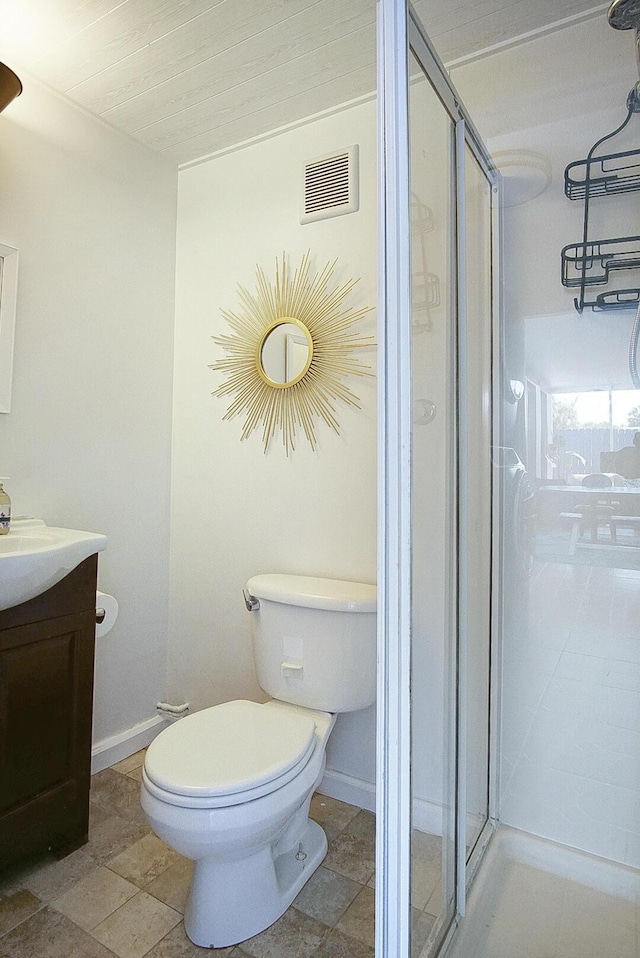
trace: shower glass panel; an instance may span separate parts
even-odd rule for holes
[[[412,633],[411,706],[412,743],[412,870],[411,889],[413,953],[419,955],[427,942],[435,944],[454,914],[455,890],[455,583],[453,572],[455,541],[454,525],[455,359],[454,324],[456,264],[453,250],[455,226],[454,179],[454,124],[413,52],[409,62],[409,131],[410,153],[412,295],[412,573],[411,625]]]
[[[466,733],[464,756],[466,771],[466,802],[465,842],[467,859],[472,852],[489,816],[490,687],[492,543],[492,478],[491,453],[492,419],[492,185],[471,150],[466,145],[464,171],[466,348],[469,358],[466,379],[468,399],[466,413],[466,468],[461,476],[466,502],[466,529],[461,531],[466,544],[466,618],[464,639],[466,646],[464,705]]]
[[[491,834],[492,781],[490,704],[493,555],[492,546],[492,331],[494,327],[494,183],[491,163],[412,8],[399,0],[379,0],[380,294],[379,339],[379,617],[376,932],[376,958],[433,958],[445,952],[455,935],[457,915],[464,915],[467,883]]]

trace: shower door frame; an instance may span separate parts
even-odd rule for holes
[[[411,364],[411,248],[408,96],[409,55],[412,50],[456,127],[456,257],[453,266],[454,335],[459,343],[466,327],[464,241],[465,234],[464,149],[469,147],[492,187],[492,309],[493,435],[497,435],[496,344],[500,342],[499,283],[498,174],[472,122],[408,0],[378,0],[379,319],[378,400],[378,676],[377,739],[376,958],[410,958],[411,829],[411,491],[412,387]],[[442,928],[438,953],[443,954],[454,933],[458,918],[464,915],[466,890],[494,828],[497,812],[497,723],[498,655],[492,654],[491,671],[489,801],[488,817],[469,862],[466,855],[465,752],[464,701],[464,596],[459,586],[451,600],[456,633],[455,694],[456,861],[455,910],[448,925]],[[464,463],[464,409],[466,362],[464,351],[455,364],[457,406],[454,475]],[[460,502],[454,503],[454,568],[464,576],[464,557],[460,565]],[[498,635],[499,603],[492,603],[491,637]],[[492,590],[497,597],[499,576],[492,561]],[[498,491],[493,484],[492,506],[496,520]]]

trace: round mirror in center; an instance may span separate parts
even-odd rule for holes
[[[301,380],[309,369],[313,353],[313,341],[307,327],[296,318],[285,317],[275,321],[265,331],[258,345],[258,368],[262,377],[272,386],[281,388],[293,385]]]

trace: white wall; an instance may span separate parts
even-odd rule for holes
[[[550,563],[532,584],[507,578],[505,611],[512,630],[505,635],[502,742],[502,820],[517,827],[627,864],[640,865],[637,819],[639,804],[637,739],[640,726],[640,697],[633,677],[637,674],[637,613],[624,620],[626,601],[617,591],[614,601],[591,580],[583,598],[584,576],[570,576],[571,567]],[[525,343],[526,374],[548,387],[572,384],[587,388],[619,381],[629,387],[625,356],[632,314],[586,312],[579,318],[573,308],[574,290],[566,290],[560,283],[560,252],[563,245],[581,241],[583,203],[568,201],[563,192],[563,170],[568,163],[585,157],[594,141],[624,120],[626,95],[637,79],[632,37],[609,29],[603,12],[602,17],[455,70],[452,78],[493,153],[531,150],[551,177],[542,194],[504,211],[504,259],[505,323],[521,330],[511,341]],[[630,195],[592,201],[594,237],[638,233],[639,196]],[[631,148],[631,142],[623,136],[602,152]],[[519,187],[535,186],[534,162]],[[637,581],[627,580],[630,603],[637,603]],[[637,150],[640,120],[634,116],[630,129]]]
[[[20,248],[20,260],[12,411],[0,417],[0,474],[9,476],[14,515],[32,514],[48,523],[106,533],[110,544],[99,560],[99,588],[115,595],[120,603],[119,620],[97,646],[94,742],[113,736],[155,716],[155,704],[164,691],[168,578],[168,549],[176,172],[167,162],[23,75],[24,93],[0,116],[0,242]]]
[[[180,172],[177,256],[172,536],[168,696],[174,701],[189,700],[196,709],[237,697],[263,698],[254,676],[250,640],[250,622],[240,593],[249,575],[272,571],[312,574],[371,582],[376,579],[376,378],[348,381],[361,400],[362,410],[339,406],[340,436],[321,425],[316,453],[302,441],[288,460],[278,440],[264,455],[259,431],[241,443],[242,420],[221,421],[230,401],[210,396],[223,380],[207,366],[224,355],[210,337],[230,331],[219,310],[239,308],[238,283],[253,291],[256,263],[274,278],[275,257],[285,251],[293,267],[308,248],[315,269],[338,256],[336,282],[361,278],[349,304],[358,307],[376,304],[376,148],[375,104],[367,103]],[[299,225],[302,170],[306,160],[355,144],[360,146],[360,211],[303,226]],[[374,711],[341,717],[330,742],[329,765],[351,776],[374,782]],[[374,311],[360,325],[363,333],[376,335]],[[375,372],[375,349],[362,352]]]

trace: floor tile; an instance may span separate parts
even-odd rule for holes
[[[375,835],[367,819],[360,820],[360,812],[346,828],[336,835],[329,845],[327,856],[323,862],[324,866],[362,884],[367,882],[373,873],[375,866]]]
[[[23,865],[21,866],[14,866],[0,871],[0,898],[7,895],[11,894],[24,888],[24,880],[26,872],[29,870],[28,866]]]
[[[375,958],[375,952],[374,948],[362,942],[348,936],[339,931],[334,929],[323,942],[318,951],[315,953],[314,958]]]
[[[144,958],[198,958],[208,956],[212,958],[226,958],[233,955],[239,958],[237,950],[234,945],[228,948],[212,949],[198,947],[189,940],[184,929],[184,925],[181,921],[159,942],[146,954]]]
[[[154,880],[145,886],[145,891],[171,907],[180,913],[184,914],[186,903],[192,880],[194,864],[191,860],[179,857],[177,861]]]
[[[151,833],[150,828],[146,825],[128,820],[117,815],[111,814],[101,820],[90,830],[88,843],[85,847],[87,854],[100,864],[104,864],[125,850],[131,845],[144,836]]]
[[[91,782],[91,801],[106,811],[131,821],[146,824],[146,818],[140,804],[140,787],[134,780],[109,768],[94,775]]]
[[[329,932],[329,926],[291,907],[277,922],[258,935],[242,943],[242,951],[252,958],[311,958]]]
[[[443,892],[442,881],[440,880],[437,884],[425,907],[425,911],[431,915],[438,916],[442,913],[443,907]]]
[[[40,899],[27,889],[19,889],[0,897],[0,936],[6,933],[43,907],[43,903]]]
[[[310,817],[323,826],[327,825],[339,831],[346,827],[361,810],[357,807],[316,792],[312,798],[310,809]]]
[[[442,875],[442,838],[414,829],[412,833],[412,865],[411,898],[413,906],[421,910],[425,907]]]
[[[362,886],[355,881],[321,866],[315,872],[294,901],[295,907],[306,914],[318,919],[331,926],[334,926],[361,890]]]
[[[96,803],[90,801],[89,812],[89,831],[91,835],[92,829],[112,817],[112,813],[95,804]]]
[[[175,911],[144,892],[139,892],[136,896],[130,899],[91,931],[94,937],[121,958],[141,958],[164,937],[181,920],[181,916]]]
[[[111,769],[120,773],[121,774],[126,775],[135,770],[142,767],[147,749],[143,749],[129,756],[112,766]]]
[[[27,869],[22,878],[22,882],[25,887],[44,901],[49,901],[63,894],[82,878],[95,868],[95,862],[84,847],[59,860],[48,858]]]
[[[139,806],[139,783],[144,755],[143,751],[92,777],[90,816],[90,839],[87,845],[60,861],[48,858],[2,876],[0,892],[0,958],[122,958],[192,958],[206,954],[232,958],[351,958],[373,958],[372,947],[365,941],[364,918],[355,910],[350,917],[351,926],[363,940],[331,927],[342,918],[361,894],[364,882],[373,879],[375,816],[347,803],[317,794],[312,801],[312,815],[331,836],[347,830],[343,845],[333,850],[336,866],[343,855],[343,868],[362,871],[361,883],[336,869],[320,867],[302,890],[295,904],[273,926],[241,945],[212,950],[197,947],[186,936],[182,919],[193,872],[193,863],[169,849],[149,828]],[[354,860],[357,854],[364,856],[359,867]],[[373,887],[365,891],[373,900]]]
[[[143,837],[131,845],[124,851],[108,861],[108,868],[142,888],[156,878],[178,861],[179,857],[178,853],[171,849],[159,838],[152,833]]]
[[[432,929],[438,919],[434,916],[418,909],[412,909],[411,934],[411,954],[412,958],[420,958],[423,948],[426,943]]]
[[[87,931],[92,929],[128,900],[138,893],[139,889],[133,884],[103,866],[98,866],[65,893],[51,902],[51,906]]]
[[[78,926],[63,915],[46,906],[0,939],[0,958],[113,958],[113,953],[106,948]]]
[[[365,886],[357,896],[336,925],[337,930],[366,944],[373,947],[375,942],[375,891]]]
[[[139,806],[139,781],[143,758],[142,752],[93,777],[90,812],[90,839],[87,845],[59,862],[50,857],[3,875],[0,880],[0,958],[193,958],[207,954],[224,958],[348,958],[373,958],[372,946],[366,941],[365,918],[356,910],[350,914],[350,927],[361,939],[334,927],[359,898],[365,881],[373,882],[366,892],[373,901],[375,816],[354,806],[317,794],[312,802],[312,815],[331,837],[347,831],[342,845],[334,848],[334,869],[321,866],[302,890],[295,903],[278,922],[248,941],[225,949],[202,949],[191,943],[185,933],[182,917],[192,878],[193,863],[169,849],[149,828]],[[360,883],[339,868],[363,873]]]
[[[363,809],[359,809],[357,814],[348,825],[348,828],[351,833],[370,840],[373,843],[375,843],[376,829],[376,821],[374,813]]]

